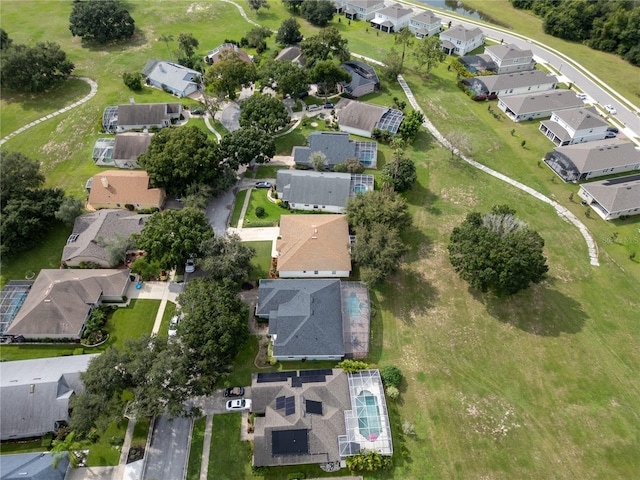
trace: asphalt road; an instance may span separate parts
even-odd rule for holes
[[[181,480],[185,476],[188,457],[192,418],[178,418],[171,420],[163,415],[156,418],[150,445],[146,455],[145,469],[143,473],[143,480]]]

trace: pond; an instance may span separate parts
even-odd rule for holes
[[[437,8],[454,12],[467,17],[484,21],[508,28],[512,26],[498,20],[491,16],[469,6],[460,1],[454,0],[417,0],[421,3]]]

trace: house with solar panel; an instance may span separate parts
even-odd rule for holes
[[[252,463],[254,467],[317,464],[326,471],[338,471],[347,457],[358,454],[363,451],[374,451],[385,456],[393,455],[393,445],[384,389],[378,369],[346,374],[342,369],[324,369],[262,373],[252,374],[252,410],[256,415],[254,422],[254,443]]]
[[[105,109],[103,113],[102,125],[105,132],[110,133],[119,133],[132,130],[137,130],[142,131],[151,128],[162,128],[169,127],[173,121],[179,119],[182,112],[182,105],[179,103],[155,103],[153,104],[128,104],[116,106],[110,106]]]
[[[330,172],[320,172],[309,170],[294,170],[282,169],[277,172],[276,187],[279,199],[288,204],[289,210],[318,211],[333,213],[345,213],[346,205],[349,198],[353,198],[359,193],[374,190],[374,176],[366,174],[357,174]]]
[[[202,73],[188,68],[173,62],[150,59],[146,64],[141,73],[146,79],[147,84],[157,87],[178,97],[186,97],[199,92],[202,81]]]
[[[373,141],[358,141],[350,140],[349,133],[327,132],[312,132],[307,139],[307,146],[294,146],[292,152],[293,159],[296,165],[307,167],[312,167],[311,158],[312,153],[319,152],[323,153],[327,163],[326,168],[333,169],[336,164],[344,163],[347,159],[356,158],[367,168],[376,168],[377,164],[377,142]]]
[[[578,194],[599,216],[605,220],[611,220],[625,216],[640,215],[640,174],[628,176],[587,183],[582,184]]]
[[[337,103],[335,107],[338,117],[339,129],[344,132],[368,138],[372,138],[375,130],[386,130],[395,136],[404,118],[404,114],[399,110],[391,108],[343,98]]]

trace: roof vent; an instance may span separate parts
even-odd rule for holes
[[[29,394],[33,394],[35,390],[35,384],[30,384],[29,390]]]
[[[102,177],[100,178],[102,186],[106,189],[109,185],[107,177]]]

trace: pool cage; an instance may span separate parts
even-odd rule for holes
[[[365,167],[373,169],[377,168],[377,143],[369,141],[355,141],[355,155]]]
[[[0,293],[0,335],[4,335],[6,331],[17,314],[26,298],[33,283],[33,281],[20,281],[12,280],[6,284]]]
[[[98,138],[94,145],[92,156],[93,160],[96,165],[113,165],[112,157],[115,144],[115,139],[111,138]]]
[[[370,325],[370,300],[368,290],[361,282],[341,282],[341,303],[343,322],[343,334],[345,354],[345,358],[362,359],[368,357],[369,347]]]
[[[350,191],[350,197],[355,197],[359,193],[364,193],[368,191],[374,190],[374,179],[373,175],[365,174],[351,174]]]
[[[361,372],[348,374],[348,380],[351,404],[352,409],[344,412],[345,418],[346,435],[338,436],[339,450],[341,457],[356,455],[362,450],[374,451],[382,455],[393,455],[393,448],[390,424],[386,404],[383,384],[378,370],[366,370]]]

